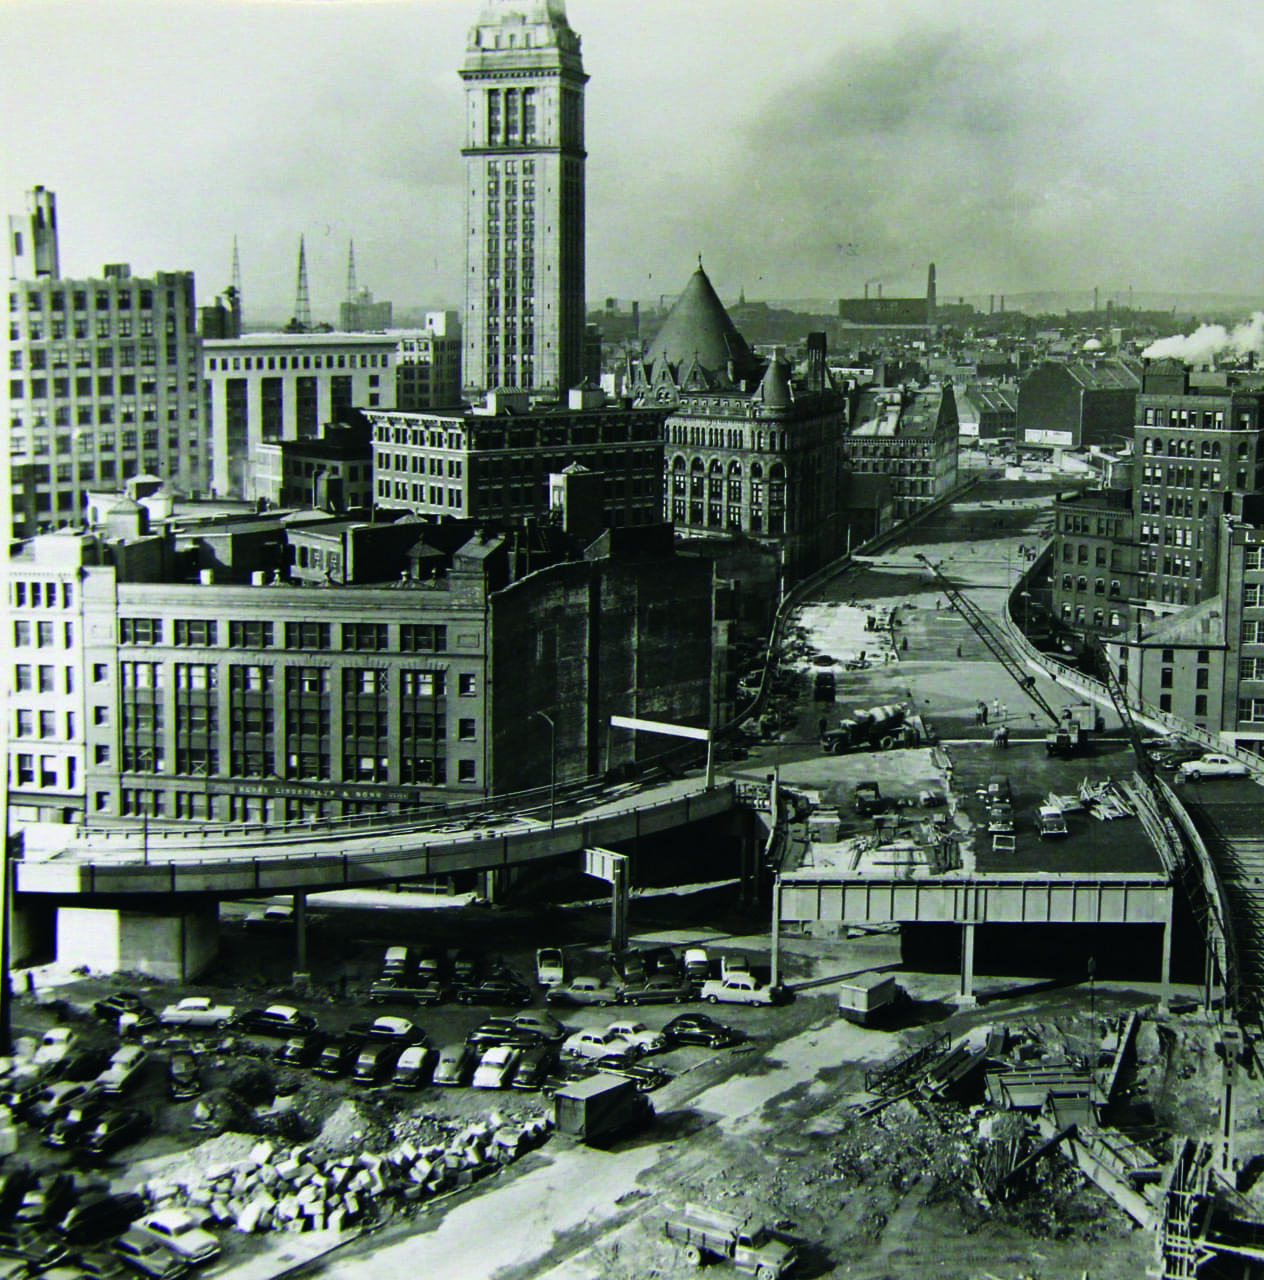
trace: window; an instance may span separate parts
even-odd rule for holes
[[[32,667],[28,664],[19,664],[15,666],[14,683],[15,691],[21,692],[32,690]]]
[[[461,718],[459,722],[458,736],[461,741],[472,741],[476,739],[476,720],[472,718]]]
[[[214,646],[217,642],[217,624],[215,620],[199,619],[190,620],[178,619],[174,623],[174,643],[179,646],[192,646],[199,647]]]
[[[327,650],[331,648],[331,627],[330,623],[306,622],[286,622],[285,627],[285,649]]]
[[[53,711],[39,711],[39,738],[56,738],[56,717]]]
[[[358,624],[342,624],[342,650],[361,651],[381,651],[387,649],[387,627],[383,624],[356,623]]]
[[[16,713],[16,737],[34,737],[34,713],[27,709],[19,709]]]
[[[273,623],[269,621],[230,620],[229,625],[228,642],[230,647],[241,648],[264,648],[271,647],[273,643]]]
[[[477,686],[477,679],[475,675],[471,674],[461,674],[458,678],[458,689],[460,696],[467,697],[476,696],[478,691]]]
[[[34,785],[35,778],[34,767],[34,756],[30,754],[19,754],[15,757],[17,762],[16,773],[16,782],[17,786]]]
[[[1160,671],[1160,687],[1164,689],[1169,689],[1173,687],[1173,669],[1165,667]]]
[[[120,618],[120,644],[153,645],[162,643],[162,619],[142,618]]]
[[[472,783],[476,781],[476,761],[472,759],[467,759],[463,758],[458,760],[458,782]]]
[[[54,646],[54,632],[53,623],[40,621],[36,625],[36,642],[38,648],[49,648]]]
[[[19,620],[14,622],[14,647],[29,647],[31,644],[31,624],[27,621]]]
[[[405,652],[440,652],[447,650],[447,628],[443,625],[418,625],[404,624],[400,630],[400,649]]]

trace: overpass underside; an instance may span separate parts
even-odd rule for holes
[[[820,926],[831,931],[887,925],[948,924],[962,927],[960,998],[969,1003],[975,996],[974,954],[976,929],[986,925],[1146,925],[1162,927],[1161,971],[1157,976],[1167,1000],[1170,993],[1174,888],[1163,874],[1109,873],[1065,875],[1031,874],[955,874],[917,879],[900,876],[826,874],[798,871],[779,876],[774,891],[774,939],[785,926]],[[1015,973],[1021,973],[1022,957],[1014,956]]]

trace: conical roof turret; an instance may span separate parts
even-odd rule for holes
[[[675,373],[687,370],[694,361],[709,374],[727,377],[731,366],[733,381],[740,382],[760,376],[760,364],[729,316],[700,264],[687,284],[651,345],[646,360],[656,374],[664,361]]]

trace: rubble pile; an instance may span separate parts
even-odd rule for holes
[[[156,1207],[186,1206],[199,1211],[218,1224],[243,1232],[343,1230],[377,1219],[385,1203],[397,1209],[466,1185],[512,1162],[542,1143],[548,1136],[551,1121],[541,1115],[513,1124],[494,1114],[485,1120],[457,1127],[417,1115],[415,1131],[443,1132],[445,1140],[419,1143],[404,1137],[385,1151],[334,1155],[318,1146],[284,1146],[265,1141],[255,1142],[244,1157],[200,1164],[186,1171],[148,1179],[141,1188]],[[344,1113],[329,1135],[351,1142],[356,1131],[345,1126],[354,1122]]]

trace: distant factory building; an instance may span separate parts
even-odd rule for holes
[[[1017,389],[991,386],[970,382],[956,398],[960,423],[960,435],[982,444],[1014,444],[1016,437],[1017,413]]]
[[[1134,426],[1137,395],[1141,385],[1139,374],[1122,361],[1103,360],[1092,363],[1047,361],[1034,368],[1019,384],[1016,421],[1018,451],[1021,457],[1052,459],[1064,451],[1081,449],[1094,444],[1118,443],[1118,437],[1130,437]]]
[[[926,297],[883,297],[881,283],[877,283],[877,293],[871,297],[869,284],[865,284],[864,297],[856,299],[840,299],[838,303],[838,341],[843,350],[854,350],[869,346],[887,346],[892,339],[924,340],[933,332],[938,322],[935,265],[931,263],[928,269]]]

